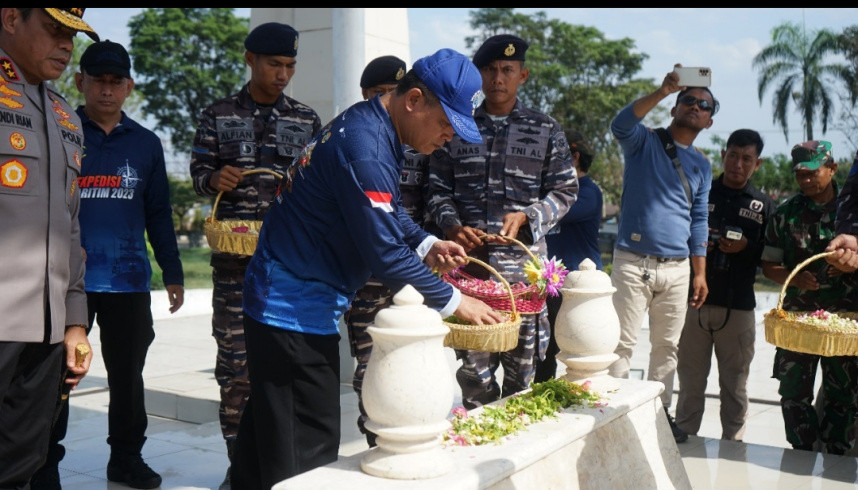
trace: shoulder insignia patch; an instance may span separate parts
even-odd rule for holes
[[[20,81],[20,77],[19,77],[11,60],[5,56],[0,59],[0,67],[6,79],[10,81]]]

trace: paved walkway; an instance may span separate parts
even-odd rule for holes
[[[150,350],[144,374],[147,388],[146,399],[150,420],[143,456],[151,466],[163,476],[163,489],[187,489],[216,488],[222,480],[228,463],[217,419],[218,388],[213,375],[216,347],[210,332],[211,290],[186,290],[186,304],[175,314],[170,316],[163,292],[153,292],[153,313],[156,324],[156,338]],[[824,487],[829,489],[856,488],[856,457],[833,457],[787,449],[777,397],[777,383],[770,378],[774,347],[765,342],[761,315],[776,304],[776,294],[763,294],[759,296],[757,350],[752,366],[749,393],[753,401],[744,443],[721,442],[718,416],[717,371],[709,377],[707,406],[700,435],[678,446],[694,488],[776,488],[799,489]],[[106,481],[105,472],[110,449],[106,446],[108,393],[96,327],[91,338],[96,354],[90,373],[72,394],[70,424],[66,441],[67,455],[60,465],[63,488],[70,489],[126,488]],[[348,349],[341,349],[346,367],[341,388],[342,422],[341,456],[353,455],[366,449],[365,439],[356,429],[357,400],[350,386]],[[645,330],[631,363],[633,369],[646,370],[649,344]],[[452,382],[456,360],[449,349]]]

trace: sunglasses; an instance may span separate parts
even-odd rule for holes
[[[713,112],[714,108],[713,104],[709,101],[705,99],[699,99],[691,95],[685,95],[679,99],[679,102],[683,104],[683,105],[692,106],[696,104],[701,110],[706,111]]]

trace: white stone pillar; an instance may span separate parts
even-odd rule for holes
[[[563,299],[555,321],[555,337],[560,351],[555,357],[567,367],[565,379],[580,384],[590,380],[590,390],[603,393],[615,390],[619,387],[619,382],[608,374],[608,368],[618,357],[614,352],[620,338],[620,329],[618,316],[612,302],[612,295],[616,290],[607,274],[597,269],[594,263],[589,259],[584,259],[577,270],[568,272],[561,290]]]
[[[365,32],[364,8],[334,8],[332,12],[333,36],[333,50],[332,54],[333,68],[333,115],[335,116],[353,104],[361,100],[360,78],[366,63],[364,62],[365,44],[364,40]]]
[[[376,315],[375,324],[367,329],[373,340],[373,349],[367,368],[363,386],[363,403],[369,418],[365,427],[376,434],[378,446],[370,450],[361,460],[361,469],[371,475],[384,478],[411,480],[433,478],[448,473],[454,465],[450,454],[442,450],[442,433],[451,427],[447,417],[454,400],[454,388],[450,380],[451,374],[442,342],[450,329],[442,323],[439,313],[423,305],[423,298],[412,286],[407,285],[393,297],[393,306],[382,310]]]

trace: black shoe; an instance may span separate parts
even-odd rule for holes
[[[140,455],[131,455],[113,456],[112,454],[107,467],[107,477],[109,481],[124,483],[130,487],[140,489],[151,489],[159,487],[162,481],[161,476],[152,470],[144,461]]]
[[[372,448],[377,446],[377,435],[374,433],[367,431],[365,434],[366,439],[369,447]]]
[[[61,490],[61,483],[57,465],[48,462],[38,470],[32,477],[30,483],[30,488],[33,490]]]
[[[664,410],[667,417],[668,422],[670,426],[676,443],[682,443],[688,440],[688,434],[678,427],[673,417],[668,413],[668,407],[664,407]]]

